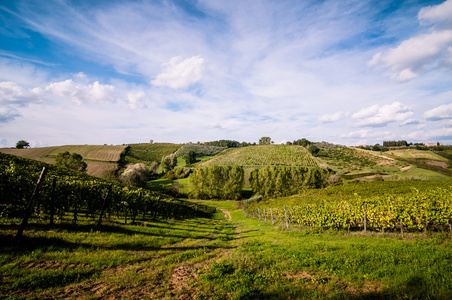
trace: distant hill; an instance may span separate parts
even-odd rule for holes
[[[118,167],[121,157],[125,152],[127,145],[120,146],[104,145],[66,145],[64,146],[57,146],[36,148],[18,149],[0,149],[0,152],[11,154],[22,157],[29,158],[48,163],[55,164],[55,157],[60,153],[67,151],[71,153],[77,153],[83,156],[84,159],[88,166],[87,169],[87,174],[100,177],[106,177],[110,173],[114,172]]]

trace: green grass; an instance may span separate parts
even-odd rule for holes
[[[13,238],[16,228],[3,222],[0,226],[0,298],[18,299],[33,298],[90,298],[215,299],[449,299],[452,295],[452,268],[451,235],[446,233],[422,234],[405,234],[403,238],[399,234],[355,233],[349,234],[342,231],[313,231],[283,230],[279,224],[273,226],[268,222],[247,219],[234,201],[198,201],[230,212],[233,221],[225,221],[225,213],[219,210],[210,219],[168,220],[141,220],[138,226],[112,224],[97,228],[90,225],[57,225],[53,227],[33,223],[21,241]]]

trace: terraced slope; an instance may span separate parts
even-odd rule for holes
[[[210,160],[198,163],[198,166],[225,165],[259,166],[283,165],[284,166],[318,166],[318,161],[303,147],[299,146],[277,145],[259,145],[240,148],[231,148],[224,151]]]

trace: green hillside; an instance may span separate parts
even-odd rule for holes
[[[226,150],[209,160],[197,164],[197,166],[228,165],[255,166],[272,166],[276,165],[287,166],[319,166],[318,161],[303,147],[299,146],[277,145],[259,145],[240,148],[231,148]]]
[[[152,144],[148,143],[143,143],[141,144],[130,144],[127,152],[125,158],[125,163],[141,163],[150,164],[155,161],[160,163],[163,157],[171,154],[178,150],[183,144],[161,143],[156,143]]]

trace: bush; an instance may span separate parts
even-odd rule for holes
[[[119,180],[125,184],[140,187],[145,186],[146,182],[148,181],[151,174],[149,170],[145,164],[143,163],[140,163],[136,164],[129,164],[126,169],[120,176]]]

